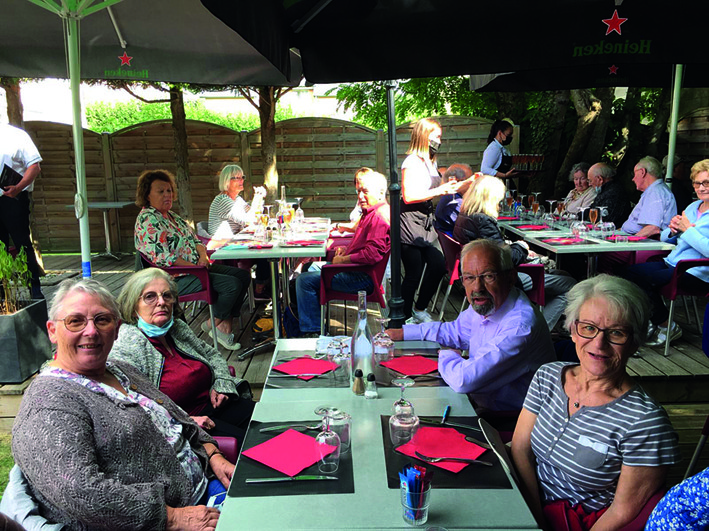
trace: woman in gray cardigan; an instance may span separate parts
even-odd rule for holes
[[[150,268],[135,273],[127,281],[118,297],[118,303],[123,323],[108,359],[128,363],[146,376],[150,382],[189,414],[198,425],[212,435],[235,437],[238,443],[242,442],[254,407],[249,382],[230,375],[226,361],[213,346],[196,337],[187,323],[174,317],[177,312],[177,287],[171,276],[160,269]]]
[[[47,325],[51,341],[57,345],[56,358],[45,365],[25,393],[13,429],[12,448],[15,461],[27,478],[31,492],[40,506],[39,514],[70,529],[135,530],[139,529],[206,530],[215,528],[219,515],[216,509],[204,506],[208,496],[218,491],[225,492],[235,467],[222,456],[212,438],[203,431],[172,401],[129,365],[107,362],[109,352],[116,338],[120,321],[115,300],[105,287],[91,279],[64,281],[55,295]]]

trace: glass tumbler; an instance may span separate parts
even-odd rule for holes
[[[340,453],[343,454],[349,452],[351,445],[352,417],[347,413],[343,411],[340,411],[333,415],[330,420],[330,429],[336,433],[340,439]]]

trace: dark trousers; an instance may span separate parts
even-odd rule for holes
[[[620,276],[631,281],[643,289],[650,299],[653,305],[652,323],[659,326],[669,318],[669,313],[659,292],[661,288],[669,283],[675,268],[667,265],[663,260],[662,262],[647,262],[631,266],[622,271]],[[684,273],[679,280],[679,286],[683,289],[689,291],[707,291],[707,283],[689,273]]]
[[[404,304],[404,314],[406,318],[411,317],[415,293],[422,275],[424,264],[426,264],[426,270],[415,307],[418,311],[426,309],[437,288],[440,281],[446,273],[445,261],[442,253],[436,248],[432,246],[419,247],[406,244],[401,244],[401,259],[404,266],[405,274],[401,287]]]
[[[217,300],[214,304],[214,316],[219,319],[226,320],[239,315],[240,310],[247,293],[251,280],[250,271],[234,267],[217,264],[212,264],[209,270],[209,277],[211,285],[217,295]],[[178,286],[179,295],[184,295],[197,292],[202,290],[202,286],[199,280],[194,275],[186,275],[175,279]]]
[[[30,236],[30,197],[28,191],[20,193],[15,199],[0,195],[0,238],[7,250],[11,237],[15,247],[24,249],[27,257],[28,270],[31,274],[32,287],[37,289],[40,285],[40,272]]]
[[[210,401],[207,405],[197,416],[207,416],[215,423],[215,427],[207,432],[211,435],[216,436],[233,437],[237,438],[238,448],[240,449],[243,443],[248,425],[252,415],[255,404],[252,400],[239,397],[235,395],[229,395],[229,400],[218,409],[214,409]]]

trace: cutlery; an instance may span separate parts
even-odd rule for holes
[[[508,465],[504,455],[502,455],[491,439],[491,434],[488,430],[495,431],[483,418],[478,417],[478,423],[480,427],[480,430],[494,453],[497,457],[501,465],[506,472],[512,476],[515,481],[519,484],[519,481],[514,470]],[[501,442],[500,436],[496,432],[492,435],[496,435],[497,440]]]
[[[493,464],[489,462],[475,459],[460,458],[454,457],[432,457],[424,455],[417,451],[415,453],[417,457],[425,462],[430,463],[437,463],[441,461],[449,461],[483,465],[484,466],[493,466]]]
[[[480,428],[473,426],[452,422],[447,420],[442,424],[445,426],[474,430],[478,431],[482,431]],[[421,423],[427,424],[442,425],[441,421],[432,418],[424,417],[418,417]]]
[[[466,435],[465,440],[467,441],[475,444],[485,449],[490,450],[493,448],[487,443]]]
[[[288,477],[266,478],[247,478],[245,481],[246,484],[272,483],[287,482],[309,480],[338,480],[339,478],[334,476],[320,475],[301,475],[299,476]]]
[[[290,429],[294,429],[298,431],[303,430],[320,430],[323,426],[320,424],[311,425],[301,424],[291,424],[287,425],[281,425],[261,428],[258,433],[264,433],[283,430]]]

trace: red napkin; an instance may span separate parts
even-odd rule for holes
[[[320,457],[315,438],[292,429],[288,430],[265,442],[243,451],[242,454],[280,472],[292,477],[296,475],[306,468],[319,461]],[[337,447],[331,445],[326,454],[332,453]]]
[[[321,240],[295,240],[291,241],[285,241],[286,245],[299,246],[313,246],[322,245],[324,242]]]
[[[559,237],[561,238],[555,238],[545,239],[541,241],[548,243],[569,244],[584,243],[585,240],[578,238],[565,238]]]
[[[252,243],[248,245],[248,248],[253,249],[269,249],[273,247],[273,244],[267,243]]]
[[[415,452],[417,451],[429,457],[456,457],[470,459],[476,459],[487,450],[478,445],[465,440],[466,436],[453,428],[441,427],[420,427],[416,432],[412,440],[396,448],[396,452],[418,459]],[[455,473],[459,472],[470,464],[451,461],[442,461],[437,463],[426,463]]]
[[[627,236],[628,241],[639,241],[647,239],[647,238],[639,236]],[[608,237],[607,240],[616,240],[618,237],[618,235],[615,235]]]
[[[543,225],[521,225],[517,227],[518,229],[531,230],[542,230],[551,228],[547,225],[545,224]]]
[[[417,355],[412,356],[404,356],[398,357],[393,360],[379,363],[381,365],[405,375],[409,376],[422,375],[436,371],[438,368],[438,364],[437,360]]]
[[[273,369],[287,374],[323,374],[337,368],[338,364],[331,361],[314,359],[309,356],[305,356],[274,366]],[[308,380],[316,377],[314,376],[298,376],[299,379]]]
[[[498,220],[503,221],[508,221],[519,220],[519,217],[513,216],[500,216],[499,215]]]

